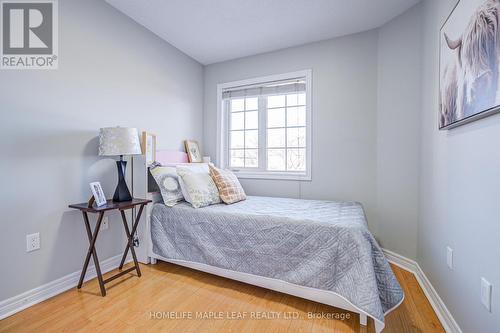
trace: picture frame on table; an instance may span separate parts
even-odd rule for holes
[[[141,146],[143,154],[145,155],[146,165],[150,165],[155,162],[156,158],[156,135],[152,133],[144,131],[142,133]]]
[[[107,201],[105,196],[101,185],[100,182],[93,182],[91,183],[90,184],[90,188],[93,195],[93,202],[95,202],[98,207],[100,207],[106,205]]]
[[[199,163],[203,162],[203,160],[200,148],[198,142],[194,140],[185,140],[184,143],[186,152],[188,156],[188,159],[190,163]]]

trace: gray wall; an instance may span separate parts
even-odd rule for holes
[[[496,115],[447,131],[438,131],[438,124],[439,30],[457,0],[430,0],[424,2],[423,43],[422,57],[423,61],[421,122],[420,205],[420,216],[418,238],[418,261],[433,285],[452,313],[464,332],[498,332],[500,325],[499,307],[500,289],[500,270],[498,266],[500,255],[500,243],[498,239],[500,232],[499,202],[500,198],[500,115]],[[488,313],[480,302],[480,276],[486,277],[493,285],[492,313]],[[446,265],[446,245],[450,245],[454,250],[454,270],[449,270]]]
[[[417,250],[417,225],[419,132],[420,70],[419,40],[420,32],[420,5],[379,29],[358,34],[207,66],[205,71],[204,140],[205,152],[216,158],[216,84],[224,82],[311,68],[313,72],[312,182],[257,180],[242,180],[243,185],[249,194],[336,200],[353,200],[362,202],[367,212],[370,229],[384,247],[411,258],[415,259]],[[401,74],[405,77],[405,84],[401,84]],[[417,43],[409,40],[408,36],[416,39]]]
[[[1,122],[0,128],[2,191],[0,233],[0,301],[81,269],[88,244],[80,214],[67,208],[69,203],[86,201],[90,195],[89,182],[100,180],[108,197],[112,196],[116,180],[116,167],[114,160],[97,157],[97,136],[100,126],[129,126],[151,131],[158,135],[159,148],[181,149],[183,138],[201,139],[202,125],[203,67],[102,1],[59,0],[60,61],[58,71],[0,71]],[[122,253],[125,243],[119,216],[111,217],[109,230],[103,231],[97,245],[101,260]],[[25,234],[41,232],[41,251],[25,253]]]
[[[412,259],[416,258],[417,246],[419,150],[421,64],[420,54],[421,6],[417,5],[396,18],[379,29],[378,58],[378,96],[377,119],[377,217],[379,221],[379,232],[384,247]]]
[[[304,69],[313,69],[312,119],[312,182],[306,182],[275,180],[243,180],[242,184],[248,194],[338,200],[353,200],[362,202],[368,214],[372,230],[376,231],[378,226],[375,219],[376,199],[376,149],[377,135],[376,131],[377,119],[376,109],[377,103],[377,30],[331,40],[216,64],[205,67],[204,144],[204,152],[216,158],[216,84],[220,83],[266,75],[283,73]]]

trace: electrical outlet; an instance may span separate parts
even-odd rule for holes
[[[103,230],[107,230],[109,227],[109,219],[106,215],[104,218],[103,216],[103,219],[101,223],[100,229],[101,231]]]
[[[32,234],[26,235],[26,252],[31,252],[40,249],[40,237],[39,233],[36,233]]]
[[[447,266],[450,268],[448,269],[453,269],[453,249],[448,246],[447,245],[446,251],[447,249],[447,257],[446,255]]]
[[[483,277],[481,277],[481,302],[487,310],[491,312],[491,303],[492,285]]]

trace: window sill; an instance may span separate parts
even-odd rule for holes
[[[312,181],[311,173],[301,173],[279,172],[262,172],[240,171],[232,170],[235,175],[240,179],[255,179],[278,180],[285,180],[308,181]]]

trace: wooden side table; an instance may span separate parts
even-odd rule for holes
[[[134,249],[133,236],[135,234],[143,209],[152,200],[140,199],[134,199],[130,201],[120,202],[115,202],[108,200],[106,205],[99,207],[94,206],[89,207],[88,203],[73,204],[68,207],[77,209],[82,212],[88,237],[90,244],[77,288],[81,288],[88,266],[91,257],[92,255],[95,266],[102,296],[106,296],[105,284],[117,278],[134,270],[136,271],[139,278],[141,273]],[[119,267],[120,271],[122,269],[129,249],[133,258],[134,266],[127,269],[113,276],[103,280],[95,245],[103,218],[105,211],[118,210],[120,211],[124,227],[128,241]],[[133,207],[140,206],[137,216],[130,232],[124,210],[135,208]],[[92,233],[88,217],[88,213],[99,213],[97,222],[93,233]]]

